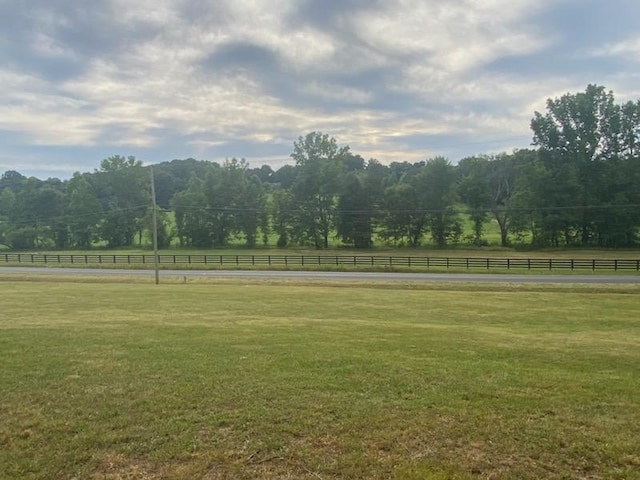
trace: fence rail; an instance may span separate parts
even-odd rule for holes
[[[197,265],[205,268],[214,267],[245,267],[249,266],[268,267],[301,267],[344,266],[367,267],[410,267],[460,269],[483,269],[572,270],[640,271],[640,259],[583,259],[484,257],[394,256],[370,255],[208,255],[203,254],[197,255],[186,254],[182,255],[162,254],[159,258],[159,265],[164,266],[172,265],[176,266]],[[154,255],[130,254],[53,254],[30,253],[1,253],[0,263],[11,264],[28,264],[80,266],[137,265],[154,265]]]

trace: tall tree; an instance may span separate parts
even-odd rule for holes
[[[294,183],[298,173],[299,169],[297,166],[291,165],[284,165],[272,174],[270,178],[270,182],[280,187],[285,189],[290,190]]]
[[[106,241],[109,247],[120,247],[132,245],[135,235],[139,230],[149,204],[149,176],[142,166],[142,162],[131,156],[126,158],[116,155],[103,160],[100,165],[100,170],[96,172],[96,186],[105,214],[100,230],[100,237]]]
[[[296,210],[294,216],[294,230],[299,241],[312,244],[317,248],[327,248],[329,244],[329,237],[334,225],[334,210],[338,186],[336,181],[344,170],[344,159],[349,151],[348,147],[338,147],[335,139],[319,132],[311,132],[304,137],[300,137],[294,144],[294,151],[291,155],[299,168],[298,173],[291,189]]]
[[[460,161],[458,167],[460,176],[459,191],[461,199],[469,208],[471,218],[474,224],[474,243],[480,244],[484,224],[491,215],[500,228],[501,246],[506,247],[510,244],[509,235],[518,212],[514,201],[518,196],[518,192],[524,188],[524,167],[534,162],[537,154],[531,150],[518,150],[511,154],[504,153],[497,155],[464,158]]]
[[[238,183],[242,174],[236,161],[232,163],[227,162],[222,168],[210,169],[207,173],[204,180],[204,191],[207,220],[212,240],[212,246],[219,247],[226,246],[236,226],[235,218]]]
[[[14,194],[18,192],[22,187],[27,178],[18,172],[13,170],[9,170],[4,172],[0,178],[0,193],[6,189],[11,190]]]
[[[222,166],[210,165],[202,179],[194,175],[190,181],[186,190],[175,194],[171,202],[174,209],[178,236],[182,244],[203,247],[224,247],[234,235],[243,236],[247,246],[255,246],[258,228],[266,229],[264,215],[266,215],[266,198],[259,178],[248,173],[248,163],[243,159],[239,160],[235,159],[225,161]]]
[[[258,230],[267,228],[264,217],[267,211],[266,198],[263,185],[258,175],[249,171],[247,162],[243,159],[239,161],[233,159],[223,165],[223,171],[227,171],[229,177],[223,181],[227,184],[232,186],[233,192],[231,206],[234,210],[235,222],[235,233],[244,236],[246,247],[252,247],[256,246]]]
[[[621,142],[624,138],[620,129],[620,107],[615,104],[613,93],[606,91],[604,87],[590,84],[584,92],[563,95],[559,98],[547,100],[547,114],[536,112],[531,122],[531,127],[534,133],[534,144],[539,147],[540,160],[550,176],[570,180],[573,188],[571,202],[561,202],[566,193],[565,182],[555,183],[557,190],[551,191],[545,186],[547,199],[556,199],[556,207],[571,208],[572,219],[567,211],[561,215],[570,224],[562,226],[567,241],[573,236],[571,229],[575,230],[575,237],[581,245],[590,244],[594,235],[594,211],[593,207],[601,203],[602,199],[598,197],[600,164],[618,156],[622,148]],[[550,214],[546,217],[559,217],[560,215]]]
[[[439,247],[444,247],[449,239],[457,241],[461,233],[461,225],[454,208],[457,199],[456,186],[456,173],[454,168],[446,158],[436,157],[427,161],[409,181],[413,185],[417,195],[417,207],[425,213],[426,223],[433,239]]]
[[[366,176],[360,172],[352,171],[347,174],[342,178],[337,206],[336,223],[336,229],[338,234],[344,243],[349,244],[357,248],[370,248],[372,244],[373,224],[372,226],[373,208],[366,187]]]
[[[91,247],[98,234],[100,222],[103,214],[102,207],[85,176],[76,172],[68,183],[66,195],[66,211],[70,237],[70,242],[73,247],[86,249]]]
[[[204,180],[198,177],[195,172],[193,172],[185,190],[177,192],[171,199],[171,205],[174,211],[176,227],[176,232],[181,246],[196,247],[210,247],[213,245],[210,230],[205,213],[207,208],[206,204],[207,200],[204,193]]]
[[[387,187],[384,191],[383,218],[382,218],[380,235],[384,239],[393,241],[394,245],[407,245],[411,247],[415,247],[419,245],[427,223],[426,213],[419,205],[418,194],[414,186],[408,183],[401,182]]]
[[[273,192],[271,198],[270,208],[274,231],[278,236],[276,247],[282,248],[287,247],[293,235],[293,223],[294,213],[293,198],[290,191],[284,188],[276,188]]]
[[[483,244],[484,223],[489,219],[489,209],[492,202],[492,197],[489,185],[489,158],[476,156],[464,158],[458,163],[459,185],[459,189],[460,199],[465,203],[469,210],[469,215],[473,223],[473,243],[478,246]]]
[[[12,229],[11,221],[15,211],[16,200],[14,192],[8,188],[0,189],[0,245],[11,246],[8,236]]]
[[[337,232],[344,242],[358,248],[369,248],[373,246],[373,236],[375,227],[382,217],[382,207],[384,200],[384,191],[388,174],[388,169],[372,158],[363,168],[353,168],[342,176],[337,206],[336,225]],[[352,166],[360,164],[351,161]],[[352,156],[347,154],[347,158]]]
[[[14,209],[9,218],[12,225],[8,234],[8,242],[14,248],[22,249],[55,246],[59,248],[67,247],[67,234],[64,213],[64,201],[63,186],[61,182],[48,180],[44,182],[33,177],[25,180],[15,197]]]

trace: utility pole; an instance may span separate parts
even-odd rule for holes
[[[153,170],[151,166],[149,166],[150,176],[151,182],[152,216],[152,232],[153,240],[154,260],[155,280],[155,284],[158,285],[159,283],[159,267],[158,244],[157,217],[157,209],[155,187],[155,182],[154,177]]]

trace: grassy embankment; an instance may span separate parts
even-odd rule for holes
[[[640,478],[640,339],[638,287],[547,287],[422,285],[412,284],[335,286],[286,282],[245,285],[240,281],[152,285],[146,280],[116,284],[24,282],[3,274],[0,325],[0,479],[294,478],[299,479],[361,478],[428,479]]]

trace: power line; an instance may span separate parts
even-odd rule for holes
[[[6,219],[5,222],[15,226],[27,226],[35,224],[49,222],[53,223],[67,220],[71,217],[76,218],[85,218],[100,215],[106,215],[116,213],[116,214],[121,213],[122,214],[143,209],[148,209],[149,205],[135,205],[137,206],[124,207],[120,208],[104,209],[99,211],[87,212],[80,214],[62,213],[64,214],[48,217],[38,216],[31,219],[14,220]]]
[[[528,213],[573,212],[623,210],[640,209],[640,204],[619,204],[617,205],[576,205],[554,206],[528,206],[516,207],[500,206],[480,208],[461,208],[457,206],[438,209],[419,208],[405,209],[388,209],[383,207],[375,209],[345,209],[329,208],[326,212],[333,216],[347,215],[375,217],[385,215],[423,215],[438,214],[465,215],[503,213]],[[164,211],[176,214],[182,211],[206,213],[219,213],[232,215],[236,214],[249,213],[259,215],[272,215],[277,214],[291,215],[316,211],[311,209],[297,208],[279,210],[275,212],[273,208],[218,207],[190,205],[186,206],[173,207]],[[74,215],[68,213],[51,217],[40,217],[17,220],[5,219],[4,222],[13,226],[26,226],[67,221],[71,218],[88,218],[94,216],[108,216],[128,213],[138,210],[148,210],[150,205],[138,205],[129,207],[115,208]]]
[[[390,209],[382,207],[373,209],[340,209],[333,207],[326,210],[333,214],[375,214],[386,213],[397,214],[410,213],[414,214],[425,213],[459,213],[463,214],[480,213],[492,213],[496,211],[521,212],[548,211],[573,211],[621,209],[633,209],[640,208],[640,204],[621,204],[619,205],[580,205],[515,207],[517,206],[495,206],[479,208],[468,208],[461,209],[456,206],[438,209],[419,208],[401,209]],[[180,210],[191,211],[205,211],[211,213],[275,213],[273,208],[220,207],[192,205],[180,205],[164,210],[175,213]],[[278,209],[277,213],[298,213],[305,210],[298,208],[290,208],[286,209]]]

